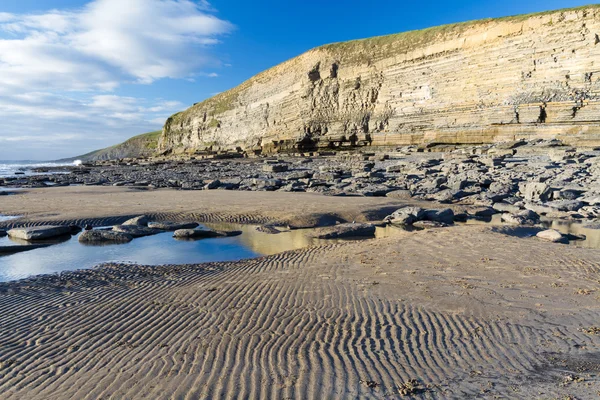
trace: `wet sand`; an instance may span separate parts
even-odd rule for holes
[[[600,251],[543,242],[535,238],[516,238],[493,232],[490,227],[472,225],[405,233],[383,239],[318,246],[246,261],[182,266],[149,267],[118,265],[0,284],[0,397],[10,399],[56,399],[141,398],[162,399],[271,398],[276,399],[397,398],[403,383],[415,379],[420,383],[415,398],[595,398],[599,390],[600,300]],[[0,213],[25,215],[33,221],[89,221],[97,226],[125,216],[146,213],[178,219],[191,215],[216,222],[284,222],[305,225],[325,217],[358,221],[379,218],[379,214],[402,203],[383,198],[336,198],[305,194],[218,192],[133,191],[121,188],[81,188],[34,189],[23,195],[2,197]]]

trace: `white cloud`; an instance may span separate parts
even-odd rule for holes
[[[217,77],[216,73],[203,70],[220,64],[210,48],[220,42],[220,38],[235,29],[232,24],[215,16],[212,8],[207,1],[175,0],[94,0],[78,10],[55,10],[34,14],[13,14],[0,12],[0,117],[3,121],[0,131],[0,142],[17,142],[24,138],[38,137],[35,132],[39,132],[40,140],[72,140],[75,136],[97,140],[99,136],[107,139],[101,145],[113,144],[108,140],[127,138],[108,133],[116,126],[128,126],[129,135],[162,125],[157,122],[184,107],[179,102],[164,100],[149,100],[119,95],[118,90],[123,84],[150,84],[163,78],[182,79]],[[0,146],[0,159],[11,158],[6,146]],[[3,122],[14,119],[21,122],[16,127]]]

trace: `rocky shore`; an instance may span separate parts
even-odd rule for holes
[[[122,186],[148,190],[163,188],[183,190],[214,190],[308,192],[332,196],[347,196],[386,197],[407,200],[426,200],[445,204],[469,206],[471,214],[477,217],[489,218],[494,214],[503,214],[503,221],[510,224],[537,224],[541,217],[594,223],[600,216],[600,151],[593,149],[577,149],[565,146],[558,140],[535,140],[510,142],[484,146],[435,148],[424,151],[415,147],[398,148],[394,151],[290,155],[269,158],[201,159],[194,157],[177,160],[152,159],[148,160],[135,159],[94,163],[80,167],[65,167],[64,173],[0,179],[0,184],[9,189],[16,187],[25,188],[78,185],[91,186]]]

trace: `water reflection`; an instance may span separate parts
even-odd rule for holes
[[[515,228],[515,232],[521,232],[525,236],[535,236],[535,234],[543,229],[554,229],[565,235],[585,236],[586,240],[571,240],[570,244],[585,248],[600,249],[600,230],[587,228],[581,223],[562,220],[558,220],[542,219],[541,223],[542,227],[520,227],[506,224],[501,221],[501,214],[495,214],[491,219],[487,220],[470,219],[464,224],[482,224],[509,228]]]

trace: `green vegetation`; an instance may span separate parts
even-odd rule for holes
[[[216,128],[220,127],[220,121],[215,119],[213,119],[209,122],[208,127],[211,128]]]
[[[86,161],[93,160],[97,160],[116,159],[130,157],[139,157],[152,155],[157,148],[159,139],[163,131],[155,131],[133,137],[122,143],[107,148],[94,151],[83,155],[60,161],[69,161],[79,159]]]
[[[405,32],[383,36],[329,44],[317,48],[334,54],[342,60],[351,61],[364,61],[366,57],[370,60],[375,58],[386,57],[393,53],[399,53],[406,52],[425,44],[433,43],[447,37],[460,35],[468,29],[493,22],[521,22],[533,17],[537,17],[555,14],[561,14],[565,12],[600,8],[600,4],[579,7],[521,15],[485,19],[445,25],[419,30]],[[562,21],[559,16],[558,21]]]

